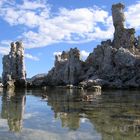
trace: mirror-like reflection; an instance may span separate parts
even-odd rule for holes
[[[70,129],[75,130],[79,128],[80,126],[80,117],[82,117],[81,114],[84,113],[83,109],[86,104],[91,105],[97,98],[97,97],[101,95],[100,93],[94,92],[88,93],[82,90],[62,90],[58,89],[60,90],[54,90],[50,91],[47,93],[47,97],[48,101],[47,100],[48,105],[50,105],[55,114],[55,118],[60,118],[62,122],[62,127],[68,127]]]
[[[68,91],[61,91],[60,95],[58,91],[53,91],[53,93],[50,92],[46,95],[48,95],[48,105],[52,106],[52,110],[53,109],[55,113],[55,117],[60,117],[62,124],[63,127],[68,127],[71,129],[78,129],[80,125],[80,118],[86,116],[96,129],[96,130],[102,134],[103,139],[116,139],[116,140],[125,138],[130,139],[137,139],[140,134],[140,93],[137,91],[113,91],[103,92],[102,94],[93,92],[88,92],[80,91],[80,90],[69,93],[69,89]],[[84,100],[87,96],[93,100]]]
[[[79,90],[53,89],[47,89],[47,91],[41,90],[19,91],[2,91],[3,95],[1,99],[2,102],[1,107],[1,119],[6,119],[8,123],[9,130],[13,132],[20,132],[18,136],[14,136],[14,139],[24,139],[24,135],[25,136],[30,139],[40,139],[45,140],[46,137],[50,136],[49,140],[62,139],[66,138],[69,140],[94,140],[92,139],[101,140],[139,140],[140,132],[140,91],[106,91],[101,93],[99,92],[95,92]],[[7,131],[6,135],[10,135],[11,140],[13,136]],[[0,126],[0,137],[2,130]]]
[[[21,131],[22,127],[23,116],[24,112],[24,108],[26,99],[25,96],[25,92],[21,91],[17,91],[19,92],[17,93],[12,89],[8,89],[10,90],[4,91],[2,99],[2,103],[1,116],[3,119],[7,119],[9,128],[10,131],[17,132]]]

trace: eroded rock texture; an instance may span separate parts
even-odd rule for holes
[[[70,84],[75,85],[77,85],[81,79],[82,77],[80,76],[84,74],[83,68],[84,62],[80,60],[80,51],[76,48],[72,49],[71,48],[69,52],[67,52],[63,51],[61,55],[56,55],[55,60],[55,64],[54,68],[50,71],[49,72],[47,76],[47,81],[46,81],[48,85],[68,85],[66,84],[72,85]]]
[[[88,57],[86,61],[84,63],[80,58],[80,54],[79,50],[75,49],[71,49],[69,52],[64,52],[60,55],[56,56],[55,65],[53,69],[49,71],[49,72],[46,78],[46,84],[49,85],[68,85],[66,84],[73,85],[77,85],[81,86],[85,88],[90,88],[97,85],[104,87],[119,88],[140,87],[140,37],[135,37],[135,29],[131,28],[132,29],[127,29],[124,27],[124,23],[125,19],[123,10],[125,6],[123,4],[119,3],[118,4],[114,4],[112,7],[112,15],[114,27],[115,29],[114,36],[113,40],[102,41],[100,45],[98,45]]]
[[[24,62],[24,50],[23,43],[19,41],[15,42],[17,43],[12,42],[11,45],[11,49],[8,55],[5,55],[3,58],[3,72],[2,74],[3,84],[6,88],[7,86],[10,87],[14,87],[12,86],[21,87],[25,87],[26,83],[26,74]]]
[[[114,27],[115,29],[113,41],[109,40],[101,42],[101,45],[99,45],[94,49],[93,53],[90,54],[86,61],[87,66],[89,66],[88,72],[86,74],[87,80],[85,80],[79,84],[88,87],[92,85],[100,85],[104,87],[119,88],[140,87],[140,73],[139,75],[140,69],[140,65],[139,67],[140,59],[139,40],[139,36],[138,39],[134,36],[135,30],[136,29],[128,29],[124,28],[124,23],[125,19],[123,11],[124,7],[124,5],[120,3],[119,3],[112,6],[112,14]]]
[[[135,52],[135,48],[134,44],[136,40],[135,39],[135,29],[131,28],[132,29],[128,29],[124,28],[124,24],[125,18],[123,10],[125,6],[123,4],[119,3],[112,6],[112,14],[113,22],[115,30],[114,34],[113,47],[118,48],[122,47],[127,48],[132,52]]]

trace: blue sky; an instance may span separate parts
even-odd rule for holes
[[[89,53],[93,51],[94,47],[102,41],[107,39],[112,38],[114,30],[112,23],[111,11],[111,7],[113,3],[123,2],[126,6],[125,11],[126,20],[125,25],[127,27],[134,27],[136,30],[136,35],[140,34],[140,1],[132,0],[120,0],[122,1],[114,0],[7,0],[0,0],[0,64],[0,73],[2,73],[2,59],[3,55],[8,53],[9,47],[10,42],[18,40],[22,40],[24,44],[25,50],[25,60],[27,73],[27,77],[31,77],[39,73],[46,73],[53,67],[54,63],[54,54],[57,54],[64,50],[68,50],[71,48],[77,47],[81,51],[81,55],[82,59],[85,59]]]

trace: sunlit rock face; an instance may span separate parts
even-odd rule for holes
[[[125,6],[123,4],[120,3],[112,5],[112,15],[114,27],[115,29],[113,43],[113,47],[118,48],[122,47],[127,48],[132,52],[135,52],[135,45],[134,45],[136,40],[135,39],[135,30],[134,28],[128,29],[125,28],[124,25],[125,18],[123,10],[124,10]]]
[[[135,29],[132,28],[130,29],[125,28],[124,24],[125,20],[124,11],[123,11],[125,7],[122,3],[119,3],[112,5],[112,14],[113,24],[115,29],[114,36],[113,40],[109,40],[103,41],[98,45],[97,46],[84,62],[80,60],[80,54],[78,50],[76,49],[72,49],[68,52],[64,52],[60,55],[56,56],[55,65],[53,69],[48,73],[46,83],[48,85],[65,85],[67,84],[78,85],[81,87],[88,88],[99,85],[103,87],[118,88],[140,87],[140,36],[136,37],[135,36]]]
[[[3,59],[3,71],[2,76],[3,84],[5,87],[10,86],[8,87],[18,86],[25,87],[26,83],[26,74],[24,60],[24,50],[23,43],[19,41],[15,42],[17,43],[12,42],[11,44],[11,48],[9,54],[4,56]]]
[[[84,63],[80,58],[80,51],[76,48],[72,49],[69,50],[71,51],[65,52],[63,51],[61,55],[56,55],[55,60],[55,64],[54,68],[50,71],[49,72],[47,76],[47,84],[52,85],[66,85],[68,84],[77,85],[81,79],[81,75],[84,74],[84,70],[83,67]]]
[[[140,87],[140,74],[139,76],[140,69],[140,59],[139,40],[139,36],[137,40],[134,35],[135,31],[134,29],[128,29],[124,28],[124,23],[125,19],[123,9],[124,9],[124,5],[120,3],[119,3],[112,6],[112,14],[113,22],[115,30],[114,37],[113,41],[109,40],[105,41],[102,41],[100,45],[97,46],[94,50],[88,57],[86,61],[87,66],[89,66],[86,76],[88,78],[79,84],[86,87],[94,85],[100,85],[105,87],[118,88],[119,88]]]
[[[93,53],[92,52],[88,58],[87,58],[86,62],[89,66],[89,68],[86,74],[87,79],[80,83],[86,87],[90,86],[99,85],[104,87],[119,88],[138,87],[140,86],[140,62],[140,57],[137,55],[135,55],[128,50],[129,49],[122,48],[122,47],[118,49],[114,48],[111,46],[105,46],[101,45],[95,49]]]

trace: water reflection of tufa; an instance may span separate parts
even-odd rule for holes
[[[9,128],[10,131],[17,132],[21,131],[22,127],[23,116],[25,103],[26,99],[25,94],[22,90],[22,93],[21,91],[15,92],[16,91],[9,89],[11,90],[6,91],[3,93],[2,102],[2,110],[1,114],[2,118],[7,119]]]
[[[59,90],[54,90],[48,91],[47,95],[46,95],[48,103],[52,108],[53,112],[54,110],[55,118],[60,118],[62,123],[62,127],[68,127],[69,129],[74,130],[78,129],[80,126],[80,118],[83,117],[79,115],[85,112],[83,110],[85,106],[94,104],[98,99],[98,98],[101,94],[101,92],[87,92],[83,90],[69,90],[57,89]],[[45,95],[42,96],[45,97]]]
[[[140,96],[139,91],[128,91],[122,90],[124,91],[111,91],[105,92],[100,96],[102,96],[100,102],[93,108],[92,109],[84,108],[86,114],[89,121],[93,124],[97,131],[101,133],[104,140],[110,140],[108,139],[119,140],[125,139],[128,140],[139,140],[140,132],[140,111],[139,113],[140,107]]]
[[[62,127],[66,127],[70,129],[71,130],[76,130],[80,127],[81,121],[82,118],[87,119],[94,127],[97,131],[101,133],[102,137],[107,140],[110,139],[123,139],[125,138],[129,140],[131,139],[135,140],[134,139],[135,136],[136,140],[139,140],[140,130],[140,117],[139,113],[140,105],[140,94],[134,91],[129,94],[129,91],[116,91],[110,92],[112,91],[104,92],[102,94],[98,92],[87,92],[80,90],[51,90],[46,94],[47,102],[48,100],[48,105],[50,105],[55,114],[55,118],[57,118],[61,120]],[[88,97],[92,99],[88,100],[87,99]]]

